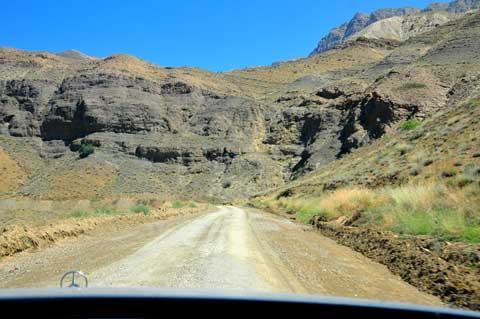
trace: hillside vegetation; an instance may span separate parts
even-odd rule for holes
[[[277,207],[295,215],[302,221],[309,222],[316,215],[325,221],[336,220],[341,223],[350,225],[376,227],[393,231],[401,234],[420,235],[433,235],[445,240],[462,240],[474,243],[480,243],[480,130],[480,100],[473,99],[458,105],[453,109],[416,124],[408,121],[401,125],[397,133],[385,137],[369,146],[360,149],[304,177],[264,199],[264,204],[273,209]]]

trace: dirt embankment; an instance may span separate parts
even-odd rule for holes
[[[395,274],[399,275],[402,279],[421,290],[439,297],[445,302],[453,306],[480,311],[480,270],[478,266],[480,257],[480,247],[469,245],[441,243],[431,238],[423,237],[404,238],[387,231],[356,227],[340,226],[336,224],[324,222],[318,218],[314,218],[311,223],[324,235],[333,239],[339,243],[349,247],[376,261],[385,265]]]
[[[172,218],[182,215],[200,213],[207,210],[206,205],[200,205],[194,208],[187,207],[174,209],[175,208],[159,208],[151,212],[147,215],[139,214],[133,214],[74,219],[74,218],[58,221],[42,227],[25,227],[17,225],[7,226],[0,230],[0,257],[11,256],[15,254],[29,249],[47,246],[63,239],[76,237],[96,230],[100,228],[104,229],[106,228],[117,229],[143,223]]]

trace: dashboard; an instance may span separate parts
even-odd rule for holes
[[[401,318],[480,318],[480,313],[444,308],[434,308],[351,299],[283,294],[235,294],[229,291],[188,290],[168,289],[136,289],[112,288],[108,289],[86,288],[66,288],[62,289],[10,289],[0,290],[0,306],[2,317],[69,318],[160,318],[185,316],[222,318],[237,317],[241,316],[247,319],[259,316],[290,316],[294,318],[307,315],[317,318],[386,318],[390,319]]]

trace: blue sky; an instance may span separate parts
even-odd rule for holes
[[[267,65],[273,62],[308,55],[316,45],[319,39],[333,27],[349,19],[357,12],[370,12],[381,7],[417,6],[423,8],[431,2],[427,0],[380,1],[342,0],[325,1],[317,0],[250,0],[215,1],[210,0],[153,1],[143,0],[112,0],[42,1],[24,0],[20,2],[2,0],[2,17],[0,21],[0,46],[31,50],[45,50],[53,52],[74,48],[93,56],[104,57],[114,53],[128,53],[163,66],[194,66],[216,71],[222,71],[250,66]]]

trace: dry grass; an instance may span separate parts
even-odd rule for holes
[[[0,147],[0,193],[8,192],[16,190],[26,179],[27,175],[20,165],[15,161]]]
[[[79,167],[74,168],[68,171],[64,171],[55,176],[51,176],[48,180],[49,185],[48,189],[48,193],[43,196],[43,198],[48,199],[63,200],[81,198],[92,198],[98,196],[102,188],[106,187],[115,179],[119,172],[112,165],[98,165],[87,163],[85,163]]]
[[[355,187],[341,189],[315,197],[282,198],[277,202],[269,202],[295,213],[300,220],[307,222],[314,216],[319,215],[328,220],[333,220],[343,216],[348,217],[355,215],[361,216],[356,222],[357,225],[378,227],[402,234],[417,235],[429,235],[448,240],[461,240],[471,242],[480,242],[480,185],[476,183],[464,188],[451,188],[442,184],[412,185],[382,188],[373,190]]]
[[[307,75],[345,69],[364,65],[382,60],[391,51],[389,50],[371,48],[360,46],[355,46],[350,48],[334,50],[318,55],[293,61],[282,63],[272,67],[259,67],[233,71],[225,74],[228,75],[234,75],[235,77],[260,81],[267,82],[281,83],[285,84]]]

